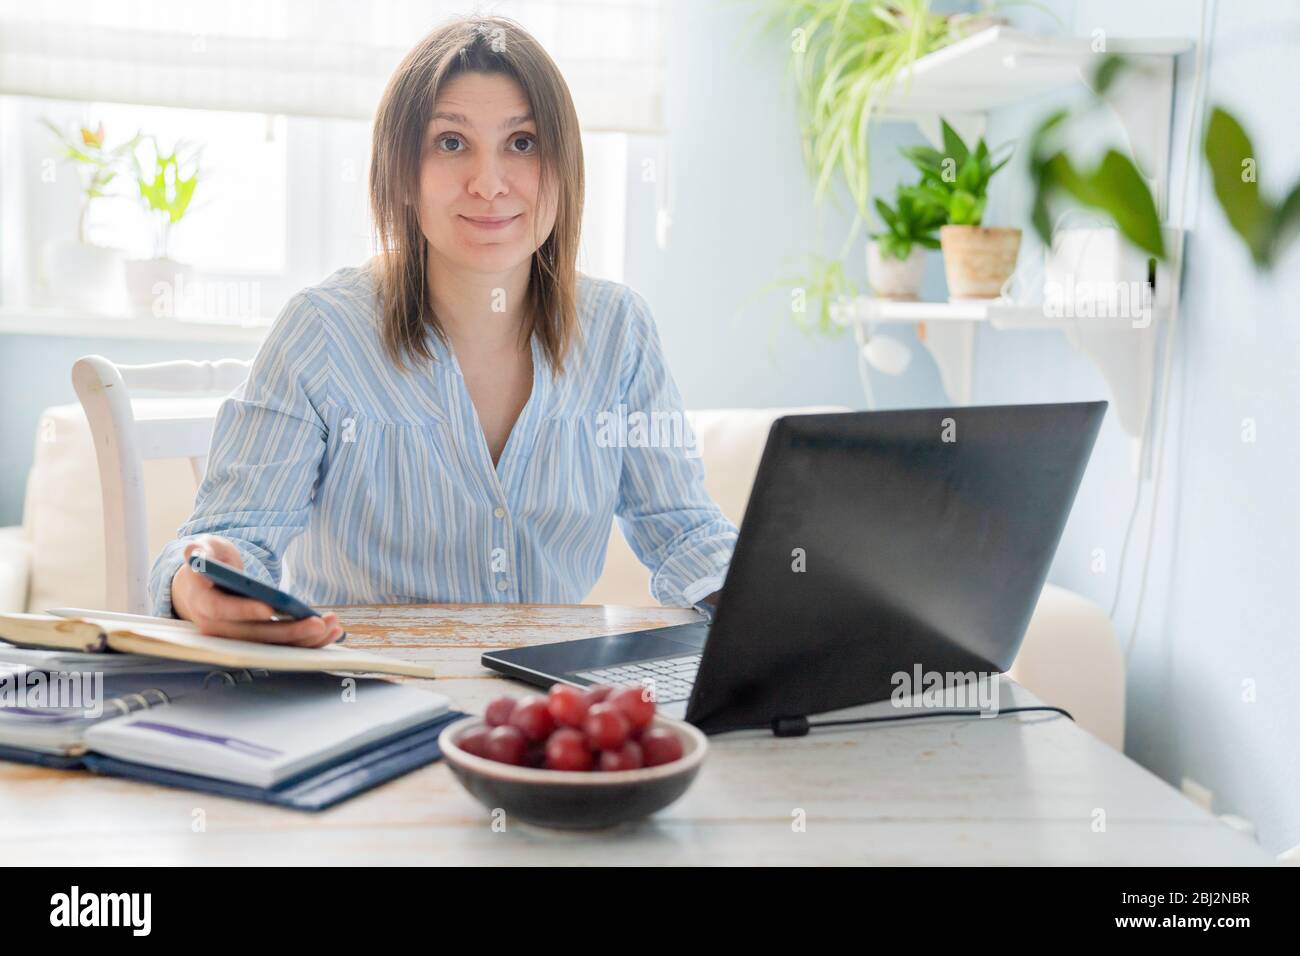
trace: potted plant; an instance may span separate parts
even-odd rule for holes
[[[46,118],[41,122],[56,136],[63,149],[63,159],[73,164],[78,172],[81,184],[81,200],[76,239],[47,240],[42,246],[38,281],[48,301],[58,306],[99,313],[119,312],[124,288],[123,251],[90,242],[88,227],[91,204],[97,200],[110,196],[109,187],[128,166],[132,152],[140,139],[139,135],[112,148],[108,147],[104,125],[77,127],[76,132],[68,133]]]
[[[950,296],[956,299],[998,297],[1005,282],[1014,271],[1021,241],[1021,229],[982,226],[990,179],[1009,161],[1009,149],[1000,159],[992,154],[982,137],[973,150],[969,148],[947,122],[942,121],[943,151],[924,146],[905,148],[902,152],[922,174],[922,182],[916,187],[918,195],[944,217],[939,233]]]
[[[174,260],[170,255],[172,229],[183,220],[189,210],[199,178],[199,150],[188,144],[178,143],[169,154],[164,155],[156,140],[151,137],[152,162],[146,164],[136,160],[136,179],[140,197],[156,226],[154,258],[130,261],[126,264],[128,285],[132,303],[138,310],[149,311],[161,292],[160,283],[183,281],[192,273],[192,267]]]
[[[933,13],[929,0],[887,0],[865,4],[843,0],[763,0],[758,11],[764,28],[779,30],[790,41],[789,77],[793,79],[799,106],[801,146],[806,166],[815,183],[814,205],[822,204],[838,169],[848,186],[856,208],[855,221],[838,257],[842,260],[849,253],[870,210],[868,131],[871,119],[880,105],[893,93],[906,94],[906,73],[919,58],[995,24],[996,20],[986,13]],[[813,268],[805,275],[789,278],[787,284],[820,300],[815,310],[820,320],[811,327],[835,334],[842,328],[830,319],[831,306],[848,291],[844,276],[829,270],[820,256],[812,255]]]
[[[935,235],[935,230],[945,222],[942,212],[918,193],[917,186],[900,185],[896,190],[894,207],[878,197],[874,202],[885,227],[883,231],[873,234],[867,248],[867,269],[868,283],[877,297],[908,300],[917,298],[923,275],[925,249],[938,249],[940,244]]]
[[[837,168],[841,169],[860,216],[867,218],[869,193],[869,120],[890,93],[906,94],[906,74],[917,59],[997,23],[988,13],[932,13],[930,0],[890,0],[886,2],[850,3],[843,0],[765,0],[764,18],[767,28],[780,27],[790,38],[792,55],[788,66],[797,90],[801,127],[801,143],[806,164],[816,178],[815,202],[821,203]]]

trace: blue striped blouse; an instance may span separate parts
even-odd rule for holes
[[[602,572],[612,518],[616,517],[634,553],[651,571],[649,594],[663,605],[687,606],[720,588],[738,533],[705,491],[702,465],[649,308],[639,293],[612,281],[579,276],[579,318],[585,336],[570,350],[563,375],[555,381],[537,338],[533,338],[533,390],[494,468],[455,354],[430,334],[435,360],[418,373],[396,369],[378,338],[376,293],[368,268],[345,268],[291,299],[271,328],[244,382],[221,404],[194,512],[152,565],[150,591],[154,615],[172,616],[170,585],[188,539],[207,532],[229,538],[239,547],[247,573],[314,604],[488,602],[575,603],[583,600]]]

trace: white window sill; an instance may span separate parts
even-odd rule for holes
[[[73,337],[102,337],[156,341],[260,344],[270,327],[272,319],[232,320],[228,319],[160,318],[149,316],[118,317],[36,307],[26,308],[0,308],[0,334]]]

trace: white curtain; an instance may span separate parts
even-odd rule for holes
[[[502,0],[474,3],[445,0],[46,0],[0,0],[0,93],[45,97],[370,120],[389,74],[408,48],[438,23],[458,14],[487,13],[511,17],[529,30],[556,61],[569,84],[584,131],[662,132],[667,0]]]

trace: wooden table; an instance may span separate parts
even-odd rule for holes
[[[696,783],[681,800],[647,821],[597,833],[555,832],[509,822],[502,833],[440,762],[317,815],[71,772],[0,763],[0,860],[7,864],[936,864],[1265,864],[1273,861],[1259,846],[1218,822],[1162,781],[1060,716],[1031,713],[992,719],[939,719],[820,732],[805,738],[779,739],[758,732],[717,736]],[[350,634],[349,644],[435,664],[442,677],[431,685],[468,711],[480,712],[490,697],[524,688],[496,677],[478,664],[482,650],[686,622],[698,616],[690,609],[536,605],[440,605],[336,608]],[[1021,688],[1009,685],[1017,703],[1036,702]]]

